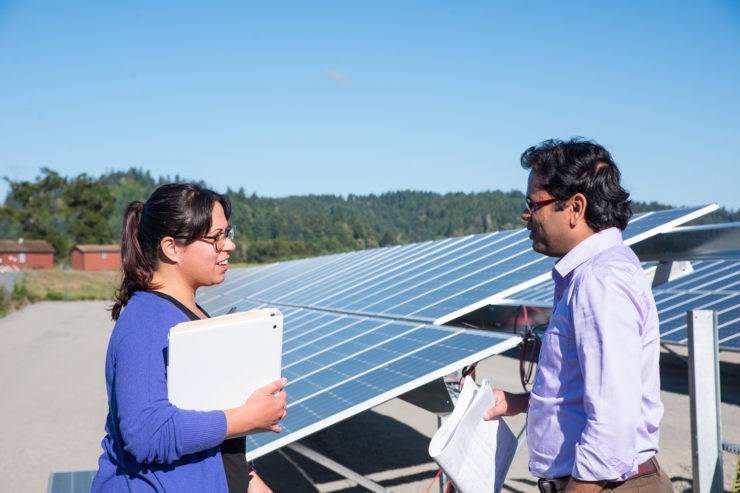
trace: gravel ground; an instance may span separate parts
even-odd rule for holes
[[[0,383],[3,393],[0,403],[0,492],[47,491],[50,472],[96,469],[107,410],[104,377],[105,348],[113,325],[104,302],[46,302],[33,305],[0,320]],[[382,484],[397,493],[412,493],[439,492],[439,485],[432,483],[437,470],[426,454],[429,439],[437,427],[437,416],[399,399],[395,399],[307,438],[302,443]],[[691,462],[688,390],[686,365],[673,355],[665,354],[662,360],[662,397],[666,410],[662,423],[660,462],[673,481],[676,492],[691,489]],[[258,470],[276,492],[364,492],[353,483],[285,448],[257,460]],[[740,354],[723,352],[721,368],[723,439],[740,444]],[[518,361],[509,354],[488,359],[478,366],[478,375],[507,390],[518,391]],[[505,490],[512,492],[536,492],[535,483],[527,471],[526,448],[516,459],[509,473]],[[729,491],[737,460],[736,454],[724,453],[724,486]],[[522,428],[523,417],[507,420],[515,434]]]

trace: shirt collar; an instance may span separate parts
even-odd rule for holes
[[[561,278],[565,278],[580,265],[589,260],[599,253],[616,245],[623,244],[623,238],[620,230],[615,227],[611,227],[594,234],[582,241],[572,249],[556,263],[553,269],[553,275],[556,271]]]

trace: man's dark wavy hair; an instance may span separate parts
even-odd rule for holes
[[[560,210],[564,207],[567,200],[577,193],[582,193],[587,201],[585,218],[589,227],[597,232],[614,226],[624,231],[632,214],[628,192],[620,186],[620,173],[609,152],[604,148],[594,142],[578,138],[565,142],[556,139],[544,141],[526,150],[521,157],[522,168],[532,171],[542,179],[544,189],[555,198],[559,199],[555,206]]]

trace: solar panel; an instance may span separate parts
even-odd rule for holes
[[[468,365],[516,346],[520,339],[514,335],[340,314],[297,308],[281,307],[285,317],[282,373],[287,379],[288,415],[281,423],[283,433],[263,433],[247,437],[248,458],[253,459],[409,391]],[[220,311],[231,303],[214,299],[204,305],[207,311]],[[257,305],[243,304],[238,309],[252,308]]]
[[[86,493],[90,492],[93,479],[97,471],[95,470],[87,470],[83,471],[57,472],[50,474],[48,493]]]
[[[740,351],[740,261],[692,261],[693,272],[653,288],[653,292],[660,322],[661,342],[684,345],[688,344],[686,312],[690,310],[716,310],[718,314],[718,337],[719,347],[724,350]],[[514,294],[508,300],[536,306],[552,306],[554,283],[550,279],[525,290]],[[655,263],[643,263],[643,268],[648,269],[655,266]]]
[[[684,345],[688,343],[686,312],[691,309],[716,310],[718,314],[718,340],[720,349],[740,351],[740,261],[709,261],[705,262],[692,262],[693,272],[676,280],[660,285],[653,290],[661,323],[661,341]]]
[[[678,227],[667,232],[656,235],[642,242],[634,247],[635,252],[641,260],[667,261],[680,260],[740,260],[740,222],[733,223],[708,224],[696,226]]]
[[[276,306],[285,314],[282,374],[288,378],[288,416],[282,423],[284,430],[280,435],[265,433],[248,437],[249,458],[257,457],[477,361],[518,345],[519,338],[513,335],[443,326],[446,322],[548,278],[554,259],[532,252],[528,230],[520,229],[331,255],[232,270],[224,283],[198,293],[198,302],[213,315],[225,313],[233,307],[240,311],[263,306]],[[634,217],[624,234],[626,239],[636,241],[711,211],[717,206],[641,214]]]
[[[385,248],[381,248],[278,263],[256,268],[236,269],[228,281],[219,287],[218,293],[256,302],[331,311],[350,314],[441,324],[454,319],[548,278],[554,259],[540,255],[532,250],[527,229],[519,229]],[[667,230],[674,226],[714,210],[716,205],[639,214],[634,217],[625,231],[625,241],[629,244]]]
[[[693,262],[694,272],[678,279],[661,285],[653,289],[660,322],[661,342],[684,345],[688,344],[686,311],[700,309],[718,310],[718,340],[720,349],[740,351],[740,262],[732,261],[715,261],[713,262]],[[553,289],[552,280],[543,282],[524,292],[517,293],[507,300],[537,306],[548,306],[552,305]]]

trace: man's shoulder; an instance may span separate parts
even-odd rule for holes
[[[592,282],[605,283],[611,282],[624,283],[632,283],[638,278],[645,277],[639,260],[631,249],[627,246],[623,244],[618,244],[610,247],[601,251],[595,255],[579,269],[573,279],[576,284],[580,284]]]
[[[639,260],[631,248],[623,244],[619,244],[604,250],[595,255],[592,261],[592,269],[596,272],[606,272],[616,270],[630,272],[634,272],[642,269]]]

